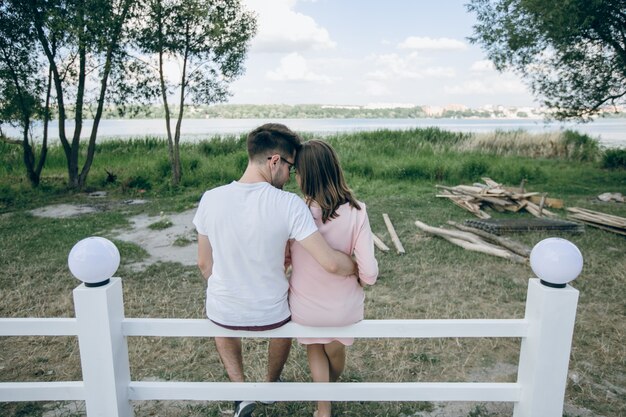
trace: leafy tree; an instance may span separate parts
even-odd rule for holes
[[[40,67],[46,68],[43,62],[37,59],[37,46],[33,40],[33,34],[7,2],[3,1],[0,4],[0,91],[2,99],[0,101],[0,135],[5,139],[1,129],[2,123],[7,123],[20,128],[22,132],[22,138],[19,142],[23,149],[23,158],[29,180],[34,187],[39,186],[41,174],[47,155],[47,129],[50,116],[50,95],[51,79],[50,74],[39,70]],[[37,147],[31,138],[30,131],[33,119],[43,118],[44,130],[38,162],[36,154]]]
[[[244,71],[243,63],[249,41],[256,31],[256,22],[254,16],[242,8],[239,0],[147,0],[141,17],[137,24],[136,46],[143,54],[153,58],[155,62],[152,66],[158,75],[159,83],[159,91],[164,107],[173,185],[179,184],[181,177],[181,169],[179,147],[182,121],[187,103],[206,104],[223,102],[229,94],[227,85]],[[171,92],[177,93],[177,109],[175,129],[173,135],[171,130],[172,108],[169,102]],[[181,71],[178,78],[175,82],[166,69],[167,62],[177,61]]]
[[[9,41],[18,40],[21,33],[25,34],[24,42],[30,42],[32,54],[29,58],[35,66],[43,60],[49,66],[59,124],[59,136],[67,161],[69,188],[83,189],[93,161],[98,128],[104,107],[111,74],[123,59],[123,38],[135,1],[129,0],[3,0],[3,9],[10,10],[2,26],[21,28],[9,36]],[[85,107],[93,104],[96,108],[85,157],[81,155],[80,140],[83,127]],[[25,97],[36,98],[39,94],[39,86],[31,84],[24,86]],[[68,110],[74,111],[73,133],[68,133]],[[18,91],[7,91],[7,101],[19,99]],[[85,158],[81,169],[79,159]]]
[[[482,45],[498,70],[509,68],[516,70],[527,80],[534,94],[540,96],[545,105],[556,110],[554,116],[558,119],[576,118],[585,120],[605,106],[618,106],[626,103],[626,2],[622,0],[573,0],[554,2],[539,0],[472,0],[467,6],[469,11],[476,13],[478,22],[474,27],[474,35],[469,41]]]

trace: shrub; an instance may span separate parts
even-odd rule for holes
[[[153,187],[150,179],[140,175],[136,175],[138,176],[133,176],[127,179],[123,184],[123,188],[131,189],[144,190],[149,190]]]
[[[240,152],[245,152],[246,148],[245,139],[242,138],[231,137],[222,139],[216,138],[209,140],[202,141],[198,144],[199,152],[206,156],[225,155]]]
[[[570,130],[563,131],[563,141],[566,148],[567,154],[566,156],[570,159],[578,161],[596,161],[600,153],[598,141],[585,134]]]
[[[602,168],[611,169],[626,169],[626,149],[607,149],[604,153],[602,157],[602,162],[601,164]]]
[[[460,179],[463,180],[475,181],[480,179],[483,176],[488,173],[490,167],[487,161],[481,159],[473,158],[469,160],[464,162],[463,162],[460,168],[459,173]]]

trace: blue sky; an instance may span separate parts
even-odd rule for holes
[[[414,0],[242,0],[246,7],[258,14],[258,33],[252,43],[245,65],[246,73],[231,85],[232,96],[229,102],[240,104],[299,104],[364,105],[376,103],[393,103],[442,106],[450,104],[461,104],[473,107],[488,105],[528,106],[537,104],[521,79],[514,74],[501,74],[495,71],[480,47],[469,43],[467,37],[471,35],[475,16],[465,10],[464,1],[450,0],[434,1]]]

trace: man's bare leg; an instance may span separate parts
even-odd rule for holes
[[[241,338],[237,338],[215,337],[215,344],[224,367],[229,377],[232,382],[244,382],[242,351]]]
[[[292,338],[273,338],[275,339],[270,339],[268,349],[268,369],[267,382],[273,382],[278,381],[289,355],[292,343]]]

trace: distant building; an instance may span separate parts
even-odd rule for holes
[[[353,105],[322,105],[321,108],[324,109],[341,109],[354,110],[358,110],[362,108],[361,106]]]
[[[416,105],[412,103],[370,103],[362,107],[365,109],[384,109],[405,108],[412,108],[416,107]]]
[[[448,104],[444,106],[444,111],[462,111],[460,112],[467,110],[468,108],[467,106],[460,104]]]
[[[434,117],[442,115],[444,110],[442,107],[436,106],[422,106],[422,111],[428,116]]]

